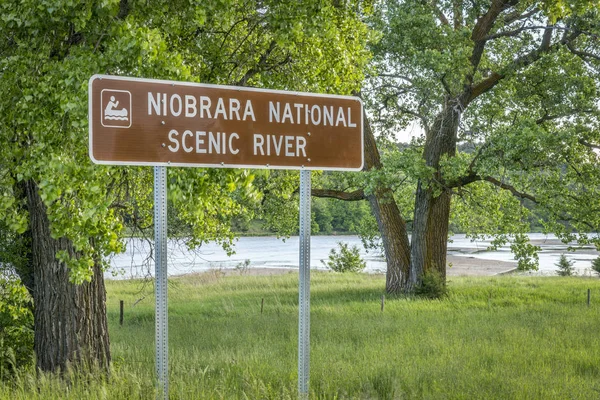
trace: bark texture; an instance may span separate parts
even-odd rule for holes
[[[40,370],[53,372],[65,370],[67,366],[85,367],[96,366],[107,369],[110,362],[109,339],[107,326],[105,302],[106,298],[104,282],[101,269],[97,263],[94,267],[94,274],[91,282],[80,285],[70,283],[68,267],[56,259],[56,252],[63,250],[75,256],[72,242],[65,238],[52,239],[46,208],[40,196],[37,185],[30,180],[26,184],[26,195],[30,218],[31,248],[34,283],[33,288],[34,310],[34,344],[37,366]]]
[[[435,171],[432,182],[419,181],[415,198],[415,210],[413,224],[411,256],[411,271],[407,290],[412,290],[419,285],[424,274],[435,272],[445,280],[446,271],[447,235],[448,235],[451,192],[444,187],[442,175],[439,169],[442,156],[454,157],[456,150],[456,139],[460,116],[460,104],[456,101],[448,101],[443,110],[434,122],[433,126],[426,134],[426,140],[423,156],[428,166],[433,167]]]
[[[406,224],[393,197],[393,193],[391,189],[384,187],[379,187],[374,193],[367,196],[376,219],[383,244],[387,263],[386,282],[386,292],[391,293],[399,293],[404,291],[409,278],[410,268],[410,246]],[[364,135],[365,169],[378,169],[382,167],[374,136],[365,114],[364,117]]]
[[[451,193],[443,184],[443,178],[439,169],[442,156],[455,156],[456,140],[461,110],[460,101],[449,99],[427,134],[423,157],[427,165],[436,169],[432,181],[419,181],[416,194],[412,238],[409,243],[406,221],[402,218],[390,188],[380,187],[368,197],[371,207],[376,218],[384,247],[387,264],[386,289],[387,293],[406,293],[414,291],[421,283],[424,275],[432,272],[438,274],[444,281],[446,276],[446,259]],[[374,136],[365,115],[364,133],[365,137],[365,169],[378,169],[382,167]]]

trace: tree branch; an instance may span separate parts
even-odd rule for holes
[[[535,122],[539,125],[545,122],[568,117],[579,114],[594,113],[595,111],[596,110],[588,109],[573,109],[573,110],[561,114],[551,115],[547,113],[542,116],[543,117],[538,118]]]
[[[124,20],[128,15],[130,10],[130,6],[129,5],[128,0],[120,0],[119,5],[119,11],[117,15],[117,19],[122,20]]]
[[[413,80],[407,76],[402,75],[383,73],[381,73],[376,76],[380,77],[384,77],[389,78],[400,79],[408,82],[412,84],[414,84]]]
[[[473,86],[471,88],[469,96],[465,101],[465,105],[469,104],[473,100],[491,89],[505,76],[495,72],[491,72],[491,73],[487,78]]]
[[[326,198],[332,198],[340,200],[349,201],[357,201],[364,200],[367,198],[364,193],[363,189],[359,189],[352,192],[348,192],[336,190],[322,189],[317,189],[313,188],[311,191],[311,195],[315,197]]]
[[[456,30],[460,29],[463,25],[463,5],[461,0],[453,0],[453,11],[454,25],[454,29]]]
[[[579,50],[575,49],[572,43],[566,43],[567,47],[569,51],[573,54],[578,56],[586,61],[588,61],[584,59],[589,58],[591,58],[600,61],[600,55],[597,55],[592,53]]]
[[[488,41],[503,37],[513,37],[522,32],[529,30],[539,30],[543,29],[546,31],[550,30],[551,31],[555,30],[566,31],[570,31],[570,29],[565,27],[555,26],[550,25],[546,26],[542,25],[535,25],[531,26],[523,26],[519,28],[513,30],[500,32],[486,36],[484,39]],[[550,43],[548,38],[547,42]]]
[[[231,25],[231,26],[225,33],[220,45],[219,50],[219,54],[223,49],[227,41],[227,40],[237,25],[242,23],[244,22],[248,22],[248,18],[242,18]]]
[[[551,43],[552,37],[554,26],[549,25],[545,28],[540,48],[540,50],[545,51],[549,49]]]
[[[407,108],[398,106],[398,110],[406,114],[411,115],[421,120],[424,124],[428,124],[428,120],[426,116],[415,111],[413,111]]]
[[[526,54],[518,58],[508,65],[504,67],[500,73],[492,72],[490,76],[482,81],[471,87],[467,88],[463,96],[467,98],[462,101],[465,107],[477,97],[493,88],[498,82],[506,76],[509,72],[521,69],[532,64],[539,59],[545,54],[555,50],[561,46],[570,43],[580,36],[582,32],[573,32],[572,34],[566,35],[559,41],[545,48],[541,47]]]
[[[445,78],[446,78],[446,73],[444,73],[441,77],[441,79],[440,79],[445,91],[448,95],[452,96],[451,90]]]
[[[504,183],[490,176],[487,176],[482,179],[493,184],[496,186],[509,191],[516,197],[528,199],[535,203],[539,203],[538,202],[535,197],[529,194],[522,192],[518,191],[514,186]]]
[[[560,222],[561,221],[566,222],[570,224],[570,223],[574,222],[582,224],[586,226],[592,230],[590,231],[596,231],[598,228],[586,221],[578,219],[573,217],[563,216],[558,216]]]
[[[538,203],[537,199],[532,195],[522,192],[518,191],[515,187],[509,184],[502,182],[495,178],[490,176],[481,176],[473,172],[468,175],[462,177],[445,185],[449,188],[453,188],[457,187],[466,186],[472,183],[480,181],[486,181],[496,186],[509,191],[516,197],[530,200],[535,203]]]
[[[472,174],[474,173],[474,168],[476,163],[483,152],[486,149],[490,146],[491,142],[487,141],[484,144],[478,148],[476,153],[472,160],[471,161],[468,168],[469,173]]]
[[[233,85],[240,86],[245,86],[248,80],[266,68],[268,59],[270,55],[276,46],[276,41],[272,40],[268,48],[261,56],[257,64],[253,67],[248,70],[241,79]],[[282,62],[284,63],[289,59],[285,58],[287,59]]]
[[[437,16],[439,21],[444,25],[449,25],[449,22],[447,18],[439,7],[436,0],[432,0],[428,2],[423,0],[423,4],[429,5],[435,12]]]
[[[515,11],[507,15],[504,19],[504,23],[505,25],[509,25],[513,23],[514,22],[527,19],[534,15],[540,11],[540,9],[536,7],[532,10],[523,14],[521,14],[519,10],[515,10]]]
[[[472,32],[471,39],[475,42],[485,40],[485,38],[494,25],[494,24],[501,12],[505,10],[506,8],[516,4],[519,0],[493,0],[487,12],[478,19]]]
[[[588,142],[583,139],[579,139],[578,141],[580,144],[589,148],[596,149],[600,149],[600,145],[598,145]]]
[[[471,82],[474,74],[478,67],[485,48],[486,38],[493,27],[499,15],[507,8],[519,2],[516,0],[493,0],[487,12],[478,19],[472,31],[471,40],[475,43],[470,60],[473,72],[467,77],[467,81]]]

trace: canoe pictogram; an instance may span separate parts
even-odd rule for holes
[[[131,125],[132,116],[131,109],[132,105],[131,98],[132,100],[131,93],[127,91],[112,89],[104,89],[101,93],[101,122],[103,127],[124,128],[129,128]]]
[[[117,108],[119,105],[119,101],[116,101],[114,96],[111,96],[109,101],[105,109],[104,114],[104,119],[111,120],[118,120],[127,121],[129,120],[128,115],[128,111],[126,108],[118,109]]]

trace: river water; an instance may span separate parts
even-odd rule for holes
[[[274,237],[242,237],[235,243],[235,254],[228,256],[220,246],[214,243],[205,244],[199,249],[189,251],[183,243],[175,241],[168,241],[168,275],[179,275],[194,272],[200,272],[222,268],[235,268],[249,262],[248,268],[284,268],[297,269],[299,264],[298,248],[299,244],[299,237],[291,237],[285,240]],[[574,262],[574,267],[578,275],[591,275],[591,261],[599,255],[591,246],[574,253],[568,252],[568,246],[559,242],[554,236],[533,233],[529,235],[532,242],[541,246],[542,250],[539,255],[539,271],[535,274],[554,275],[557,268],[555,264],[563,253]],[[111,267],[106,273],[106,278],[126,278],[151,276],[154,271],[154,263],[149,242],[139,239],[131,239],[127,242],[126,251],[113,257],[111,261]],[[311,269],[327,269],[321,261],[327,261],[330,250],[337,247],[338,241],[358,246],[367,264],[366,272],[374,273],[385,272],[386,266],[381,255],[376,252],[366,252],[358,236],[312,236],[311,241]],[[495,251],[487,251],[490,241],[472,241],[459,233],[450,239],[448,254],[457,256],[477,258],[483,260],[493,260],[514,262],[514,258],[508,247],[503,247]]]

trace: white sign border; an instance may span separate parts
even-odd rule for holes
[[[331,171],[361,171],[364,167],[364,115],[361,115],[360,137],[361,141],[360,145],[361,151],[361,163],[360,167],[352,168],[330,167],[295,166],[273,165],[268,164],[264,165],[254,165],[217,163],[213,164],[197,163],[148,162],[106,161],[96,159],[93,154],[92,143],[93,143],[92,98],[92,83],[97,79],[132,81],[161,84],[173,86],[186,86],[207,88],[242,92],[247,91],[274,94],[297,95],[295,96],[330,98],[350,100],[360,102],[361,110],[365,110],[361,97],[339,95],[266,89],[260,88],[244,87],[186,82],[119,76],[96,74],[89,79],[88,86],[88,140],[88,150],[89,156],[93,163],[101,165],[132,166],[157,166],[180,167],[223,168],[250,169],[316,170]]]

